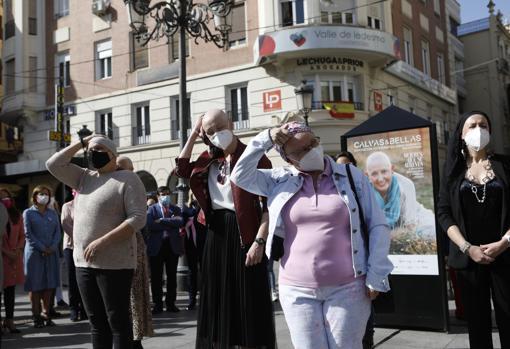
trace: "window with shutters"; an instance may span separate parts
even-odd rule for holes
[[[148,43],[146,46],[142,46],[142,43],[137,41],[135,33],[130,33],[131,38],[132,56],[131,54],[132,62],[132,69],[135,70],[148,67],[149,65],[149,60]]]
[[[151,129],[150,124],[150,109],[148,104],[142,104],[144,105],[139,105],[135,107],[135,119],[136,125],[133,129],[133,145],[139,145],[151,143],[150,142]]]
[[[354,105],[355,110],[363,110],[363,105],[361,96],[359,91],[363,91],[360,80],[357,76],[338,74],[331,75],[323,74],[316,74],[305,77],[306,83],[314,87],[312,109],[319,109],[324,108],[324,103],[352,102]]]
[[[247,86],[241,86],[229,88],[229,99],[228,101],[230,105],[227,106],[227,110],[229,110],[229,115],[233,124],[234,129],[245,129],[249,128],[249,112],[248,101]]]
[[[413,65],[413,46],[412,33],[411,29],[407,28],[408,27],[403,27],[404,47],[404,59],[407,64],[412,65]]]
[[[4,2],[5,18],[4,39],[6,40],[14,36],[15,36],[15,25],[13,9],[12,4],[13,4],[13,0],[5,0]]]
[[[64,53],[59,53],[56,60],[57,62],[57,76],[63,78],[64,86],[66,87],[70,86],[71,81],[70,76],[70,54],[66,52]]]
[[[15,92],[15,75],[14,77],[15,71],[15,60],[14,58],[9,60],[5,63],[6,67],[5,88],[7,94],[11,94]]]
[[[443,54],[438,53],[437,56],[437,69],[438,77],[437,75],[438,81],[439,81],[444,84],[445,84],[446,80],[445,71],[444,57]]]
[[[29,35],[37,35],[37,0],[29,0],[28,3],[28,31]]]
[[[430,56],[429,43],[426,41],[422,40],[421,44],[421,48],[422,62],[423,71],[426,75],[430,75]]]
[[[367,25],[370,28],[379,30],[383,30],[383,9],[381,5],[373,5],[368,8]]]
[[[29,76],[28,83],[29,81],[28,90],[30,92],[37,92],[37,57],[33,56],[29,56]]]
[[[169,50],[169,61],[172,62],[179,60],[180,49],[179,42],[179,34],[177,31],[177,33],[173,35],[170,39],[168,44]],[[189,57],[189,37],[186,33],[185,51],[186,49],[186,57]]]
[[[345,24],[350,25],[355,24],[354,10],[356,7],[355,1],[351,0],[340,0],[332,1],[326,2],[328,1],[320,1],[321,21],[322,23],[331,24]]]
[[[112,77],[112,41],[108,40],[100,43],[96,43],[96,80],[105,79]]]
[[[235,5],[232,9],[232,29],[229,35],[229,47],[233,47],[241,45],[246,44],[246,24],[245,1]]]
[[[111,110],[106,110],[108,111],[101,111],[97,113],[97,126],[96,126],[100,133],[106,136],[110,139],[113,140],[114,135],[113,130],[113,115]]]
[[[280,0],[280,12],[281,26],[285,27],[286,26],[291,26],[305,23],[304,18],[305,0]]]
[[[55,12],[55,16],[58,18],[63,17],[69,15],[69,0],[56,0]]]
[[[171,140],[175,140],[180,138],[180,125],[179,118],[180,112],[179,108],[180,102],[178,97],[171,97],[171,114],[170,112],[171,119]],[[185,111],[184,116],[184,125],[187,131],[187,135],[189,136],[191,128],[191,122],[190,97],[186,98],[186,103],[184,107]]]

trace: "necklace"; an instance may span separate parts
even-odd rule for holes
[[[480,199],[478,196],[478,190],[477,186],[470,183],[471,190],[475,197],[479,204],[480,203],[484,203],[486,196],[486,183],[483,184],[482,198]]]
[[[471,192],[474,194],[476,199],[478,203],[484,203],[486,198],[486,184],[492,180],[495,177],[490,161],[486,160],[488,162],[482,167],[486,170],[485,175],[481,180],[481,185],[483,182],[482,192],[482,196],[483,197],[479,198],[478,193],[478,187],[472,183],[476,183],[478,178],[475,177],[471,172],[471,164],[468,168],[467,173],[467,177],[470,183]]]

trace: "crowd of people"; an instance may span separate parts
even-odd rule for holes
[[[57,210],[50,187],[39,185],[32,191],[32,206],[20,213],[10,191],[0,187],[0,232],[3,236],[0,280],[3,284],[5,315],[1,328],[12,333],[19,332],[14,323],[16,285],[22,285],[29,294],[34,327],[54,326],[55,300],[61,292],[61,258],[65,259],[71,321],[89,320],[93,348],[143,348],[142,339],[154,335],[152,316],[164,312],[177,312],[177,268],[180,255],[186,255],[189,270],[187,311],[197,308],[196,348],[277,348],[272,301],[280,301],[294,346],[301,348],[371,348],[373,344],[374,311],[371,302],[382,292],[390,291],[388,276],[394,268],[389,260],[390,232],[397,225],[418,227],[434,224],[433,213],[415,205],[413,188],[401,174],[395,173],[387,154],[377,152],[368,157],[365,172],[358,169],[352,153],[342,152],[333,159],[325,154],[319,139],[307,124],[294,122],[262,131],[245,145],[233,132],[233,124],[222,110],[212,109],[199,118],[176,162],[175,175],[188,179],[192,193],[187,203],[181,207],[172,202],[170,188],[161,185],[155,195],[148,195],[129,158],[119,155],[113,141],[101,135],[89,136],[53,155],[45,164],[54,177],[72,189],[72,199]],[[451,240],[449,264],[458,271],[472,348],[492,348],[490,302],[492,294],[502,347],[510,348],[509,270],[510,220],[508,216],[508,199],[510,191],[510,163],[505,157],[491,154],[487,149],[490,138],[490,120],[485,113],[473,112],[462,117],[450,142],[438,208],[438,221]],[[70,161],[83,148],[87,150],[91,169],[77,166]],[[265,154],[274,147],[287,166],[274,168]],[[208,148],[193,161],[190,157],[198,140],[202,140]],[[279,263],[278,283],[273,272],[273,260]]]

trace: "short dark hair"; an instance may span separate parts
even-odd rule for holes
[[[347,151],[342,151],[335,156],[335,160],[337,160],[341,157],[345,157],[348,158],[351,163],[355,166],[357,166],[357,162],[355,158],[351,152]]]
[[[166,192],[164,191],[171,192],[170,188],[167,186],[161,186],[157,188],[157,194],[160,195],[162,194],[160,193]]]

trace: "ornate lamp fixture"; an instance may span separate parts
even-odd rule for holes
[[[151,4],[151,0],[124,0],[127,8],[129,25],[133,30],[138,41],[145,45],[151,40],[158,40],[163,37],[169,38],[176,34],[180,27],[185,28],[187,34],[194,39],[196,44],[200,38],[207,42],[213,42],[217,47],[222,48],[226,46],[228,42],[228,33],[231,28],[228,18],[235,0],[209,0],[208,4],[202,3],[194,3],[193,0],[175,0],[161,1]],[[214,23],[214,32],[212,31],[209,23]]]
[[[304,115],[306,125],[308,125],[308,115],[312,109],[312,104],[314,88],[310,85],[306,85],[306,81],[302,81],[302,82],[294,91],[296,96],[297,106],[299,111],[301,111]]]

